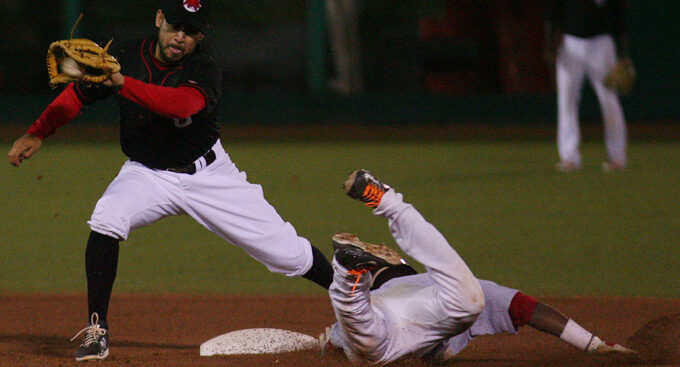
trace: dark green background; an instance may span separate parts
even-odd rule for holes
[[[212,35],[220,53],[219,61],[228,71],[236,68],[224,82],[223,120],[241,123],[285,123],[330,121],[345,122],[349,120],[371,123],[415,123],[432,122],[448,124],[471,120],[489,122],[519,121],[523,123],[553,123],[555,119],[555,100],[553,92],[514,94],[489,91],[453,96],[428,93],[423,87],[419,66],[425,44],[418,34],[418,20],[443,13],[443,1],[406,0],[402,1],[363,0],[361,20],[364,43],[369,44],[364,50],[367,79],[373,80],[365,94],[354,97],[343,97],[324,90],[311,92],[307,89],[307,64],[309,1],[268,1],[213,1],[213,17],[216,30]],[[674,0],[644,1],[632,0],[627,22],[630,35],[631,52],[638,74],[637,84],[631,95],[622,98],[628,121],[670,119],[680,117],[680,31],[680,2]],[[44,61],[45,52],[50,42],[63,37],[62,33],[72,27],[64,22],[66,1],[27,1],[0,4],[0,20],[5,24],[17,24],[7,29],[7,40],[0,47],[0,93],[2,97],[0,123],[11,123],[17,108],[24,108],[33,119],[45,103],[32,104],[28,101],[14,102],[25,94],[53,97],[57,94],[48,89]],[[122,39],[154,32],[152,20],[157,0],[144,0],[123,6],[116,2],[81,1],[85,16],[78,29],[79,34],[98,39]],[[586,89],[582,111],[583,119],[599,120],[599,108],[590,89]],[[524,4],[523,11],[533,4],[535,13],[542,13],[543,0],[515,0],[516,5]],[[492,15],[495,1],[475,1],[479,8],[487,7]],[[376,61],[388,52],[395,53],[389,65]],[[527,36],[539,37],[543,29],[526,29]],[[284,45],[289,49],[276,49],[277,45]],[[108,115],[98,121],[109,121]],[[242,37],[243,45],[235,41]],[[232,48],[235,43],[244,48]],[[384,76],[395,80],[380,80]]]

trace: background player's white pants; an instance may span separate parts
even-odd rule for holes
[[[274,208],[265,200],[261,186],[247,182],[245,172],[240,172],[223,149],[218,139],[213,148],[217,159],[210,165],[191,175],[147,168],[138,162],[127,161],[98,202],[88,224],[92,230],[122,240],[126,240],[130,231],[153,223],[167,216],[187,214],[209,230],[244,250],[251,256],[261,262],[271,271],[291,276],[303,275],[311,268],[313,260],[311,245],[307,239],[299,237],[291,224],[283,221]]]
[[[603,82],[607,73],[616,66],[616,53],[614,41],[610,35],[602,35],[585,39],[565,34],[556,58],[556,71],[558,95],[558,124],[557,139],[558,151],[561,161],[581,165],[579,146],[581,138],[579,127],[579,108],[584,78],[587,76],[594,90],[599,102],[604,123],[605,142],[609,160],[626,165],[626,145],[627,135],[623,111],[616,93],[605,86]]]
[[[374,210],[374,214],[387,217],[392,235],[404,252],[425,266],[427,273],[393,279],[390,287],[382,287],[371,294],[369,290],[370,274],[366,274],[357,285],[356,290],[352,292],[356,277],[347,274],[345,269],[334,259],[334,280],[329,292],[338,322],[334,324],[331,334],[331,343],[342,348],[351,360],[364,360],[375,363],[388,363],[408,354],[423,355],[443,340],[464,331],[472,324],[484,307],[484,297],[479,283],[462,259],[433,225],[427,222],[413,206],[402,201],[402,195],[390,190],[383,195],[380,205]],[[421,276],[431,277],[432,283],[424,287],[417,282],[409,281]]]

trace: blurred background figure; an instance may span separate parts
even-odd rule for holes
[[[628,37],[625,25],[625,12],[629,3],[625,0],[548,0],[545,32],[546,48],[546,58],[556,64],[558,119],[557,144],[560,161],[556,165],[557,171],[568,172],[580,170],[582,163],[579,147],[581,139],[579,127],[579,107],[584,78],[587,76],[599,102],[604,123],[605,139],[608,161],[603,163],[603,171],[620,171],[625,168],[627,161],[626,153],[627,133],[623,110],[616,92],[606,87],[604,81],[606,74],[615,67],[618,59],[629,59],[628,46]]]
[[[354,94],[363,91],[363,84],[361,66],[361,58],[359,26],[359,9],[360,5],[358,0],[326,0],[326,11],[328,22],[328,32],[333,63],[335,70],[335,78],[329,79],[329,86],[331,90],[342,93],[349,94]]]

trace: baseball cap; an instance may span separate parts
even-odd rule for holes
[[[204,34],[205,34],[209,26],[209,9],[207,0],[163,0],[161,7],[162,10],[168,23],[173,24],[189,25],[194,27]]]

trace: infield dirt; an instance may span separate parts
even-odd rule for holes
[[[317,351],[279,354],[199,357],[199,347],[202,342],[230,331],[248,328],[270,327],[297,331],[315,336],[335,319],[327,296],[282,296],[194,295],[188,296],[143,294],[113,296],[109,313],[109,321],[111,330],[110,355],[102,364],[109,366],[351,366],[340,354],[322,355]],[[680,365],[680,299],[617,298],[578,297],[574,298],[541,298],[545,302],[554,306],[607,341],[621,343],[638,350],[642,357],[594,356],[583,353],[551,336],[527,327],[522,328],[517,336],[503,335],[476,338],[449,366],[553,366]],[[87,319],[85,295],[0,295],[0,366],[82,366],[73,360],[73,353],[80,341],[68,341],[84,326]],[[426,366],[419,359],[406,359],[393,365],[399,366]]]

